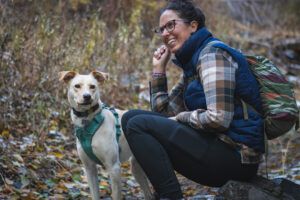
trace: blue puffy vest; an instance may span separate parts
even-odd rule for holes
[[[248,109],[249,120],[244,120],[244,115],[241,103],[237,100],[235,100],[234,107],[234,116],[229,128],[224,133],[236,142],[242,143],[258,151],[264,152],[263,122],[259,114]],[[262,113],[262,106],[258,86],[256,80],[249,67],[247,61],[241,53],[223,43],[217,43],[212,46],[226,50],[239,65],[236,75],[236,82],[235,95],[236,99],[240,99],[253,106],[258,111]],[[196,68],[200,53],[209,42],[219,40],[213,37],[210,32],[207,31],[206,28],[202,28],[193,34],[175,54],[176,59],[172,61],[183,69],[186,79],[188,79],[196,75]],[[193,110],[201,108],[206,109],[205,95],[199,77],[187,85],[184,96],[186,106],[189,110]]]

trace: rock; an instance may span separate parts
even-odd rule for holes
[[[243,182],[230,180],[223,186],[219,189],[216,196],[215,195],[215,200],[299,200],[300,194],[300,186],[292,182],[285,179],[279,179],[269,180],[261,176],[257,176],[248,182]]]
[[[300,200],[300,185],[296,184],[293,182],[286,179],[280,178],[275,178],[277,179],[272,179],[272,181],[281,187],[283,191],[284,192],[288,194],[298,200]]]

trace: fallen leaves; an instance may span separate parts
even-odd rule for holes
[[[49,152],[49,155],[52,155],[56,157],[57,158],[62,158],[65,156],[61,153],[51,152]]]
[[[53,128],[54,123],[59,126],[59,122],[50,121],[48,128],[45,129],[45,143],[39,143],[38,137],[32,133],[18,139],[12,134],[5,133],[1,143],[2,148],[6,153],[0,155],[0,172],[2,175],[3,183],[0,187],[0,199],[88,199],[90,196],[86,177],[80,160],[77,154],[75,142],[75,137],[72,132],[60,127]],[[122,193],[124,198],[131,199],[142,199],[142,193],[137,183],[130,172],[130,166],[129,162],[122,163],[122,184],[123,188]],[[188,199],[193,199],[193,197],[209,198],[216,194],[216,190],[193,183],[186,179],[180,179],[185,197]],[[289,171],[279,165],[282,159],[277,159],[278,162],[273,162],[269,167],[269,173],[281,175],[288,173],[283,177],[296,181],[300,181],[300,170]],[[98,165],[99,188],[102,198],[109,198],[111,191],[111,183],[109,178],[102,167]],[[289,146],[291,147],[285,151],[286,160],[290,162],[297,158],[297,153],[293,154],[295,158],[290,156],[290,151],[297,152],[299,147],[297,143]],[[282,156],[282,148],[277,148],[276,155]],[[274,159],[271,154],[270,159]],[[14,140],[10,140],[11,136]]]
[[[2,134],[1,133],[2,137],[6,137],[9,136],[9,131],[6,130],[1,132],[3,133]]]

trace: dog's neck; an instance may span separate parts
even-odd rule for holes
[[[86,125],[92,120],[94,116],[102,107],[102,105],[98,103],[97,104],[93,106],[89,109],[85,111],[79,111],[73,108],[71,110],[71,117],[74,124],[80,127],[82,127]]]
[[[83,117],[88,117],[89,115],[89,114],[93,113],[100,107],[98,102],[97,104],[93,106],[89,109],[85,111],[81,112],[76,110],[75,108],[72,108],[73,114],[80,118]]]

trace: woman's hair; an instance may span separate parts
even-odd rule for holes
[[[190,22],[194,20],[198,22],[198,29],[205,27],[205,17],[203,13],[200,9],[195,7],[191,1],[187,0],[169,0],[166,6],[162,10],[160,15],[162,15],[164,11],[169,10],[171,10],[177,13],[179,17]]]

